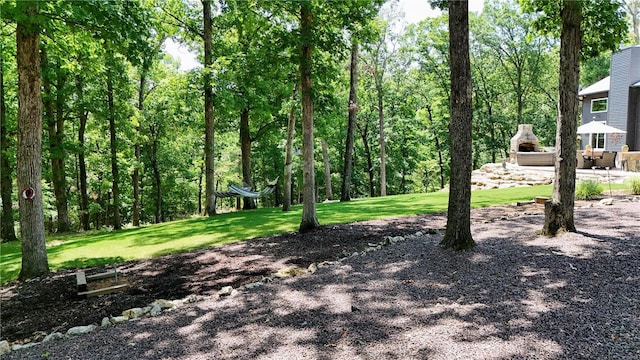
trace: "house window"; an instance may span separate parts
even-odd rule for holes
[[[605,147],[605,135],[607,134],[601,133],[593,133],[595,134],[591,134],[591,141],[590,143],[593,149],[604,149]]]
[[[594,113],[607,112],[608,106],[608,98],[600,98],[596,99],[592,99],[591,102],[591,113]]]

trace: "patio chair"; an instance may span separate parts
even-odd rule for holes
[[[583,155],[582,151],[578,149],[576,156],[577,160],[577,164],[576,168],[581,169],[590,169],[593,165],[593,160],[591,159],[586,159]]]
[[[595,166],[599,168],[604,168],[608,167],[611,168],[615,168],[615,158],[617,153],[616,152],[608,151],[604,151],[601,157],[595,159]]]

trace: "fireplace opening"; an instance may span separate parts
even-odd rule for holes
[[[535,152],[537,149],[537,144],[535,143],[520,143],[518,146],[518,152]]]

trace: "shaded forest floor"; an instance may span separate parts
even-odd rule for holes
[[[0,340],[24,342],[39,341],[46,335],[55,331],[63,332],[72,327],[91,324],[99,324],[103,317],[120,315],[122,311],[132,308],[145,306],[158,299],[181,299],[191,295],[214,295],[224,286],[236,287],[257,281],[287,266],[295,265],[305,268],[314,263],[336,260],[367,248],[369,243],[378,243],[388,236],[408,235],[421,231],[442,231],[446,224],[446,214],[429,214],[348,224],[324,226],[308,233],[295,233],[249,240],[238,243],[150,259],[126,262],[117,264],[118,271],[126,280],[130,287],[123,292],[83,299],[77,296],[75,270],[65,270],[28,282],[10,282],[0,289],[0,321],[1,327]],[[526,204],[499,206],[472,210],[472,223],[486,223],[526,215],[544,213],[544,205]],[[85,268],[88,274],[113,270],[113,268]],[[577,206],[591,206],[598,201],[578,202]],[[619,193],[613,197],[623,198],[628,197]]]

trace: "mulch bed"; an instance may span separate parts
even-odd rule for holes
[[[313,231],[254,239],[239,243],[193,251],[185,253],[117,264],[118,271],[125,276],[130,285],[126,291],[97,297],[81,298],[77,295],[75,271],[60,271],[32,281],[7,283],[1,289],[0,340],[24,342],[39,341],[46,335],[55,331],[63,332],[72,327],[91,324],[99,324],[103,317],[120,315],[122,311],[136,307],[143,307],[158,299],[181,299],[191,295],[212,295],[225,286],[237,287],[257,281],[286,266],[297,265],[305,268],[313,263],[335,260],[366,248],[368,244],[382,241],[384,237],[414,234],[418,231],[442,231],[446,224],[445,214],[423,215],[358,223],[323,226]],[[520,206],[510,205],[471,210],[473,223],[492,221],[530,214],[539,214],[544,212],[543,205],[528,204]],[[109,271],[114,268],[85,268],[87,274]]]

